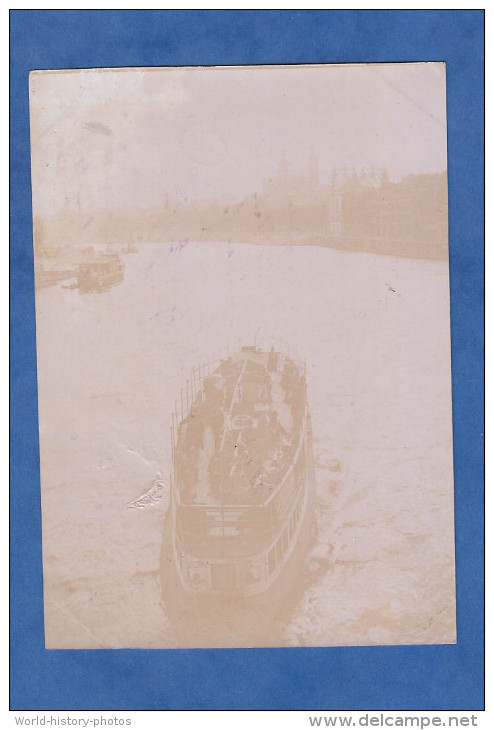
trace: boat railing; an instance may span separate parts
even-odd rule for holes
[[[214,354],[211,358],[193,367],[187,380],[185,387],[181,387],[179,399],[175,401],[174,408],[171,415],[171,423],[170,427],[171,433],[172,459],[174,464],[175,458],[175,450],[178,436],[178,432],[180,424],[188,414],[191,406],[195,403],[200,392],[202,399],[203,391],[204,381],[213,374],[217,367],[229,356],[220,352]]]
[[[300,453],[305,441],[307,422],[307,410],[305,410],[303,420],[299,441],[294,455],[291,464],[285,472],[280,482],[265,501],[262,506],[266,506],[273,501],[274,501],[283,489],[287,481],[291,476],[300,457]]]

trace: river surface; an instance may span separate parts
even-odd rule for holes
[[[46,646],[56,648],[176,647],[180,644],[162,602],[159,565],[163,525],[168,503],[171,413],[193,365],[243,344],[273,344],[306,360],[309,404],[312,412],[316,469],[316,535],[305,567],[310,578],[279,630],[285,645],[330,645],[444,643],[455,642],[453,499],[448,272],[447,263],[337,251],[320,247],[268,246],[201,242],[182,244],[143,244],[137,253],[124,254],[126,269],[123,283],[99,294],[54,285],[37,291],[37,318]],[[150,498],[138,499],[159,476],[165,485]]]

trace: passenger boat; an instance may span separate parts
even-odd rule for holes
[[[310,534],[310,509],[313,486],[313,468],[311,422],[306,390],[305,363],[300,363],[278,351],[248,346],[216,362],[195,369],[172,417],[172,446],[173,468],[170,477],[170,500],[163,543],[162,572],[164,602],[184,645],[199,646],[269,645],[273,638],[266,637],[266,619],[276,608],[273,598],[283,601],[282,610],[287,608],[287,595],[295,595]]]
[[[77,274],[77,284],[80,290],[84,292],[100,292],[108,290],[110,288],[123,282],[125,269],[125,264],[117,252],[101,252],[79,264]]]

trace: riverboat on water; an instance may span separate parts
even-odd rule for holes
[[[108,290],[110,288],[123,282],[125,270],[125,263],[121,258],[117,252],[101,252],[79,263],[77,274],[77,285],[82,292],[100,292]]]
[[[165,605],[174,610],[192,645],[229,645],[256,644],[248,625],[253,608],[273,609],[271,599],[292,592],[299,578],[300,567],[307,544],[310,507],[314,488],[311,422],[306,389],[305,365],[278,351],[248,346],[210,365],[195,369],[172,419],[172,443],[173,465],[167,523],[163,542],[162,573]],[[230,639],[221,633],[221,615],[224,626],[237,626]],[[237,616],[243,622],[244,640],[239,637]],[[214,624],[216,629],[208,634],[207,627]],[[194,631],[186,616],[193,617]]]

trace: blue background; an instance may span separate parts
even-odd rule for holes
[[[11,710],[309,710],[481,710],[483,706],[483,94],[484,11],[404,11],[115,10],[11,10],[11,398]],[[41,535],[30,182],[28,108],[28,72],[32,69],[165,65],[270,64],[421,61],[447,61],[450,244],[457,571],[458,645],[446,646],[248,650],[155,650],[45,651],[43,634]]]

